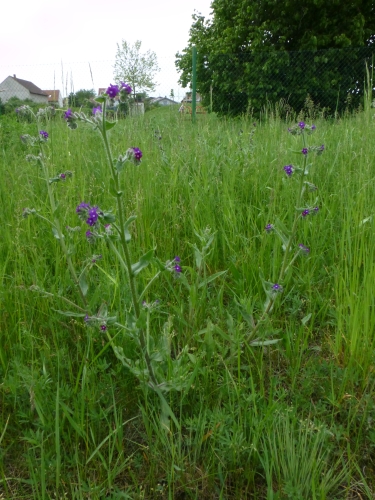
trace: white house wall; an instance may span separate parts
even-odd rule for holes
[[[16,97],[22,100],[30,99],[30,94],[29,90],[24,87],[11,77],[9,75],[0,85],[0,98],[3,103],[7,102],[11,97]]]
[[[10,76],[0,83],[0,98],[3,103],[7,102],[10,98],[15,97],[19,98],[21,100],[29,99],[37,103],[41,103],[48,104],[48,97],[46,96],[35,94],[30,93],[30,91]]]

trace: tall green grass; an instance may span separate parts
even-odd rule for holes
[[[193,245],[199,245],[198,235],[208,229],[215,235],[212,251],[207,259],[207,273],[228,271],[204,290],[187,291],[179,281],[163,277],[149,288],[145,301],[162,301],[151,326],[169,341],[173,358],[187,345],[195,378],[189,392],[171,393],[168,400],[181,426],[166,433],[159,419],[158,400],[121,367],[103,335],[85,328],[82,322],[56,313],[67,306],[62,297],[74,300],[74,286],[57,240],[42,219],[22,216],[23,207],[36,208],[47,217],[49,213],[47,192],[37,167],[25,161],[26,149],[19,141],[19,135],[34,132],[32,124],[20,123],[6,116],[0,118],[1,170],[0,313],[0,491],[4,498],[60,499],[182,498],[330,499],[373,498],[375,489],[374,331],[375,125],[371,110],[333,121],[316,118],[317,131],[310,142],[327,146],[324,155],[314,160],[311,181],[318,186],[320,213],[299,226],[298,240],[311,248],[310,257],[295,261],[283,295],[272,315],[272,326],[281,342],[267,347],[249,347],[249,335],[240,308],[259,313],[265,299],[258,268],[270,282],[277,279],[283,252],[275,237],[263,234],[265,225],[279,218],[288,226],[293,221],[294,185],[281,168],[294,160],[290,149],[299,149],[299,143],[287,131],[288,125],[272,112],[254,125],[252,118],[228,121],[209,115],[200,116],[196,125],[168,110],[157,109],[138,119],[120,121],[111,133],[113,150],[122,154],[129,146],[138,146],[144,153],[142,164],[124,177],[127,211],[138,215],[133,234],[139,256],[153,246],[161,262],[179,255],[187,276],[196,268]],[[105,158],[96,133],[82,126],[74,133],[56,118],[45,125],[50,135],[50,175],[71,169],[74,177],[56,185],[63,225],[80,226],[74,207],[86,200],[107,210],[114,204],[108,190]],[[114,312],[129,292],[123,272],[101,241],[94,249],[85,240],[83,230],[72,236],[76,249],[73,260],[80,265],[94,253],[104,255],[90,273],[90,293],[99,306],[104,300]],[[129,353],[134,348],[120,330],[115,341]],[[153,272],[147,268],[139,277],[146,284]],[[36,286],[49,293],[48,297],[35,291]]]

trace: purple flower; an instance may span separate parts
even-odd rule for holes
[[[103,323],[100,327],[100,330],[104,332],[105,331],[107,330],[107,326],[104,324]]]
[[[287,165],[283,167],[284,170],[287,175],[290,176],[293,174],[294,169],[292,165]]]
[[[310,249],[306,246],[301,243],[300,245],[299,243],[299,247],[303,253],[308,254],[310,253]]]
[[[132,90],[131,86],[130,85],[125,83],[126,82],[120,82],[121,86],[121,90],[122,88],[127,94],[131,94]]]
[[[315,130],[316,128],[317,127],[313,124],[311,127],[311,130]]]
[[[267,233],[271,233],[274,229],[274,226],[271,224],[267,224],[265,228],[265,230]]]
[[[303,153],[301,154],[307,155],[308,153],[308,149],[307,148],[303,148],[301,152]]]
[[[115,85],[109,84],[111,85],[107,88],[106,93],[111,99],[115,98],[119,93],[119,89],[117,85]]]
[[[77,206],[76,211],[76,213],[80,215],[85,214],[87,214],[86,213],[90,207],[90,205],[84,202],[82,202]]]
[[[174,266],[173,267],[174,271],[177,273],[181,273],[182,271],[181,267],[177,264]]]
[[[46,131],[42,130],[38,133],[43,137],[43,139],[47,140],[49,135]]]
[[[175,256],[174,261],[177,262],[181,262],[181,260],[179,256]]]
[[[89,322],[91,318],[90,317],[87,313],[84,318],[84,320],[87,324]]]
[[[102,113],[102,109],[100,103],[98,106],[93,108],[92,111],[92,112],[94,116],[98,113]]]
[[[86,238],[90,241],[92,241],[95,237],[94,233],[89,230],[86,233]]]
[[[140,149],[136,147],[133,147],[134,156],[136,160],[140,161],[143,155]]]
[[[303,130],[305,127],[305,122],[301,121],[298,123],[299,128]]]
[[[323,145],[321,145],[319,149],[321,150],[319,151],[324,151],[325,150],[325,146]]]
[[[308,216],[310,213],[311,212],[307,209],[306,209],[302,212],[301,216],[304,217]]]
[[[72,119],[73,118],[73,114],[71,110],[72,109],[68,109],[64,114],[64,118],[68,121]]]
[[[66,178],[66,174],[65,173],[61,173],[60,175],[59,173],[59,177],[61,180],[65,180]]]
[[[139,148],[135,147],[130,147],[126,152],[127,158],[131,160],[133,160],[136,165],[139,164],[143,155],[142,152]]]
[[[318,205],[317,207],[316,205],[313,210],[313,213],[314,215],[318,213],[319,209]]]
[[[86,223],[90,226],[95,226],[96,223],[98,219],[99,215],[98,211],[98,207],[93,207],[88,210],[88,217],[86,221]]]
[[[280,284],[276,283],[272,285],[272,289],[274,292],[281,293],[283,292],[283,288]]]

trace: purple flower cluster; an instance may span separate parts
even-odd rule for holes
[[[294,169],[292,165],[287,165],[283,167],[284,170],[287,175],[287,176],[291,176],[293,173]]]
[[[272,290],[277,293],[281,293],[283,292],[283,288],[280,284],[276,283],[272,285]]]
[[[64,118],[68,121],[72,120],[73,118],[73,113],[71,109],[68,109],[64,114]]]
[[[309,248],[301,243],[300,242],[299,247],[300,249],[303,253],[308,254],[310,253],[310,248]]]
[[[124,90],[127,94],[131,94],[132,90],[132,87],[128,84],[127,84],[124,82],[120,82],[121,86],[121,90]]]
[[[126,155],[129,160],[133,160],[136,165],[138,165],[141,161],[141,159],[143,155],[141,150],[137,147],[131,147],[126,151]]]
[[[303,148],[301,152],[302,152],[303,155],[307,155],[308,153],[308,149],[307,148]]]
[[[93,108],[92,111],[92,112],[94,116],[98,113],[102,113],[102,108],[100,104],[98,104],[98,106]]]
[[[81,219],[85,221],[88,225],[92,227],[96,226],[97,222],[98,222],[99,216],[103,215],[102,211],[96,206],[92,207],[92,206],[82,201],[76,208],[76,212]],[[91,231],[87,231],[86,236],[89,239],[95,235]]]
[[[44,140],[47,140],[48,139],[49,135],[46,131],[42,130],[40,131],[39,132],[39,133]]]
[[[265,230],[267,233],[271,233],[274,229],[274,226],[271,224],[267,224],[265,228]]]
[[[118,95],[120,91],[118,86],[116,85],[110,84],[106,91],[106,94],[112,99],[113,99]]]
[[[174,261],[176,263],[173,267],[174,271],[178,274],[182,272],[182,269],[179,264],[181,261],[180,257],[179,256],[175,256]]]
[[[298,123],[299,128],[303,130],[305,127],[305,122],[301,121]]]
[[[309,215],[316,215],[318,212],[320,207],[316,206],[312,209],[306,209],[302,211],[301,216],[305,218],[306,217]]]

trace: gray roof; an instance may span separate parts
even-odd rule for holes
[[[14,77],[12,77],[12,78],[24,87],[30,91],[30,93],[39,95],[43,95],[48,97],[48,94],[47,94],[42,90],[34,84],[32,82],[21,79]]]

